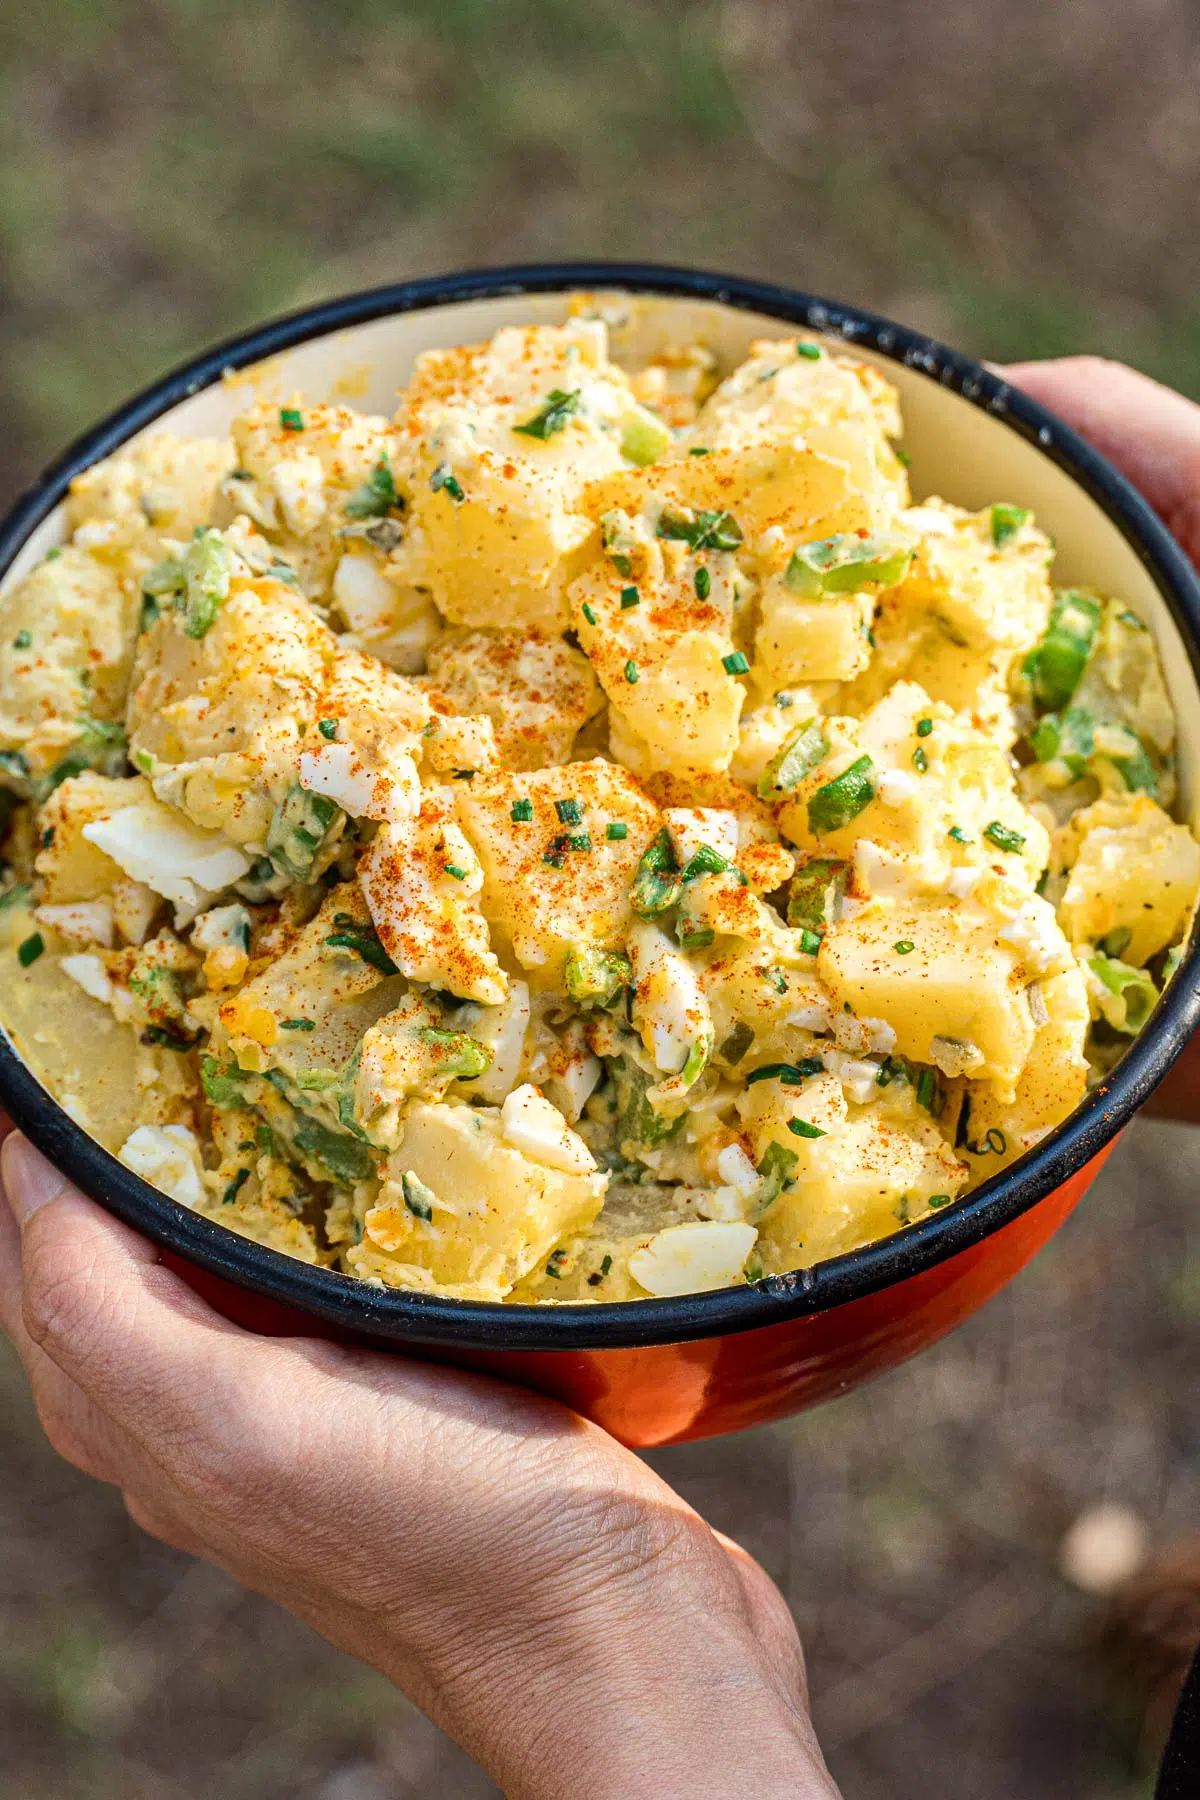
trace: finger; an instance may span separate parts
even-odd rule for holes
[[[1084,356],[1016,364],[999,371],[1009,382],[1053,410],[1113,462],[1153,506],[1194,561],[1200,562],[1200,406],[1133,369],[1098,357]]]

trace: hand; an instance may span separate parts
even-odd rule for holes
[[[133,1520],[166,1543],[214,1561],[386,1674],[483,1765],[513,1800],[703,1800],[753,1791],[757,1800],[837,1800],[810,1726],[801,1646],[782,1598],[757,1563],[715,1533],[635,1456],[558,1404],[487,1379],[312,1340],[261,1340],[223,1321],[157,1260],[155,1249],[90,1202],[15,1134],[0,1153],[0,1324],[21,1354],[48,1436],[61,1454],[89,1474],[120,1487]]]
[[[1200,406],[1133,370],[1091,355],[1013,365],[998,371],[1007,380],[1055,412],[1113,462],[1157,512],[1194,563],[1200,569]],[[1179,1119],[1200,1121],[1200,1033],[1190,1043],[1148,1102],[1147,1112]]]

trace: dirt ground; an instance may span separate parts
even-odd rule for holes
[[[218,0],[66,0],[40,10],[0,0],[0,498],[14,494],[51,452],[134,386],[211,339],[316,294],[455,266],[563,255],[646,256],[726,267],[865,302],[992,357],[1087,348],[1122,356],[1200,395],[1200,237],[1195,230],[1200,14],[1184,0],[1011,0],[1001,14],[975,0],[633,4],[633,0],[303,0],[251,10]],[[1134,1749],[1135,1681],[1105,1678],[1094,1644],[1105,1610],[1058,1574],[1060,1544],[1073,1520],[1105,1500],[1131,1508],[1157,1552],[1188,1537],[1200,1492],[1200,1132],[1139,1121],[1072,1222],[1033,1268],[983,1314],[921,1361],[811,1415],[737,1438],[667,1451],[651,1459],[703,1512],[760,1557],[791,1599],[807,1646],[819,1731],[848,1800],[1132,1800],[1151,1791]],[[58,1463],[44,1444],[11,1359],[0,1354],[0,1786],[7,1800],[467,1800],[493,1791],[478,1771],[383,1683],[217,1573],[150,1543],[126,1519],[116,1498]]]

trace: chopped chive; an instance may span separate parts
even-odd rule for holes
[[[609,555],[614,568],[622,577],[627,578],[632,574],[632,559],[626,554],[618,553],[609,551]]]
[[[478,771],[472,768],[458,769],[453,771],[453,779],[459,781],[464,781],[468,782],[472,781]]]
[[[930,735],[933,729],[933,722],[931,718],[921,718],[916,725],[916,733],[918,737],[924,738]]]
[[[628,684],[636,684],[639,678],[639,672],[636,663],[631,659],[626,662],[624,670],[624,675]]]
[[[893,453],[904,468],[911,468],[911,456],[904,448],[894,443],[892,446]]]
[[[565,868],[566,859],[564,855],[551,851],[544,853],[542,859],[543,863],[553,868],[560,870]]]
[[[789,1119],[787,1126],[790,1133],[805,1139],[819,1139],[826,1135],[825,1131],[802,1119]]]
[[[761,1066],[746,1076],[747,1085],[770,1079],[778,1080],[785,1085],[800,1085],[806,1078],[824,1072],[825,1065],[822,1057],[808,1057],[794,1064],[786,1063],[773,1063]],[[752,1030],[746,1044],[747,1049],[754,1036]],[[727,1054],[723,1046],[722,1054]]]
[[[455,879],[461,881],[467,879],[468,871],[460,866],[449,862],[443,865],[444,871]]]
[[[967,835],[956,825],[950,828],[948,832],[948,836],[957,843],[966,844],[971,841]]]
[[[822,934],[805,927],[800,927],[800,948],[803,954],[815,955],[819,952],[823,939]]]
[[[822,352],[819,346],[810,342],[802,341],[797,344],[797,356],[809,360],[817,360],[821,358]]]
[[[897,941],[894,946],[895,951],[900,955],[905,956],[913,952],[915,948],[914,941],[903,939]]]
[[[28,629],[21,629],[12,640],[12,647],[17,650],[26,650],[32,646],[32,632]]]
[[[279,1029],[287,1031],[302,1031],[307,1032],[315,1029],[315,1021],[309,1018],[299,1017],[281,1021]]]
[[[741,651],[736,651],[722,657],[722,666],[729,675],[734,676],[742,675],[749,672],[750,666],[748,659]]]
[[[583,617],[587,623],[593,626],[597,625],[597,617],[593,608],[590,604],[585,602],[581,607],[581,612]]]
[[[224,1190],[222,1197],[222,1204],[232,1204],[236,1199],[242,1187],[249,1180],[251,1172],[248,1168],[239,1168]]]
[[[534,816],[532,801],[526,797],[515,801],[510,809],[510,817],[513,822],[531,822]]]
[[[933,1210],[938,1210],[950,1204],[952,1197],[948,1194],[936,1194],[930,1196],[928,1202],[929,1207]]]
[[[567,798],[555,802],[555,810],[561,823],[573,825],[578,824],[582,821],[583,813],[582,807],[578,800],[573,798]]]
[[[627,610],[638,604],[640,600],[640,592],[636,585],[629,585],[622,588],[620,596],[620,602],[623,610]]]
[[[778,968],[762,969],[762,978],[773,991],[780,995],[786,995],[788,991],[787,979],[782,970]]]
[[[591,851],[592,841],[590,834],[586,832],[567,835],[567,847],[570,851],[581,852]]]
[[[45,948],[44,941],[40,933],[34,933],[27,938],[19,945],[17,953],[19,962],[23,968],[29,968],[43,953]]]
[[[280,424],[283,429],[294,432],[304,431],[304,419],[301,411],[296,408],[286,407],[280,409],[279,416]]]
[[[447,463],[442,463],[435,468],[430,479],[430,489],[435,493],[444,489],[459,504],[466,498],[463,489]]]
[[[338,720],[326,718],[318,721],[318,730],[322,737],[329,741],[335,740],[338,733]]]
[[[1025,847],[1026,839],[1024,835],[1004,825],[998,821],[993,821],[984,829],[983,836],[1004,852],[1017,853]]]
[[[928,758],[923,748],[919,746],[914,751],[912,757],[912,762],[915,768],[921,773],[927,772],[928,768]]]
[[[697,597],[702,601],[708,600],[711,590],[711,576],[707,567],[701,566],[696,569],[694,576],[694,586]]]
[[[694,447],[689,449],[689,455],[693,457],[700,457],[709,455],[711,452],[708,447]]]
[[[606,827],[606,840],[611,841],[621,841],[626,839],[628,834],[628,825],[622,821],[610,821]]]

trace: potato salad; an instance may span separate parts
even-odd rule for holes
[[[0,596],[0,780],[4,809],[0,1011],[14,1042],[64,1106],[132,1170],[180,1204],[262,1244],[371,1284],[478,1301],[542,1304],[631,1300],[754,1282],[836,1256],[947,1207],[1051,1133],[1142,1028],[1174,969],[1200,882],[1200,846],[1173,814],[1175,726],[1152,634],[1120,596],[1053,584],[1053,542],[1015,495],[976,511],[910,493],[897,394],[877,368],[802,334],[762,340],[731,370],[698,342],[618,358],[599,298],[579,295],[565,324],[503,328],[488,342],[425,352],[391,419],[308,394],[254,400],[223,441],[145,435],[73,483],[65,542]]]

